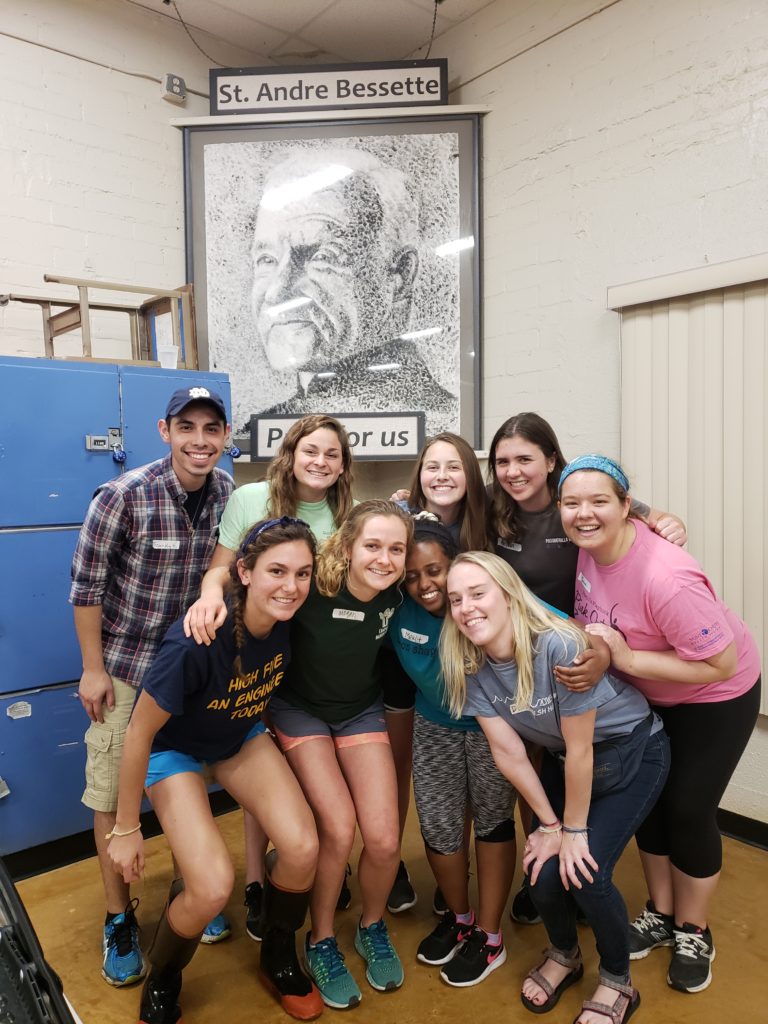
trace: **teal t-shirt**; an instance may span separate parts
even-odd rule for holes
[[[445,695],[438,646],[443,619],[433,615],[406,594],[402,604],[394,614],[390,627],[389,640],[396,652],[402,666],[417,687],[415,707],[419,714],[430,721],[443,726],[461,730],[476,731],[480,728],[474,717],[464,716],[458,719],[452,717],[444,701]]]
[[[238,549],[245,533],[255,522],[269,517],[268,507],[269,499],[269,485],[267,480],[243,485],[233,492],[226,505],[219,527],[219,544],[234,551]],[[296,517],[306,521],[319,544],[337,530],[332,509],[325,498],[318,502],[297,502]]]
[[[359,714],[381,699],[381,680],[377,665],[377,655],[387,633],[391,619],[402,599],[397,587],[390,587],[367,602],[359,601],[344,586],[334,598],[320,595],[313,583],[309,596],[291,621],[292,661],[280,694],[282,698],[325,722],[340,723]]]

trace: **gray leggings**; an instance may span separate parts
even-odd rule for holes
[[[482,731],[469,731],[440,725],[426,719],[417,712],[415,716],[413,751],[413,776],[415,799],[423,839],[427,846],[439,854],[448,855],[459,852],[464,844],[466,806],[471,806],[476,839],[487,841],[507,841],[514,838],[513,816],[516,792],[495,765],[488,743]]]

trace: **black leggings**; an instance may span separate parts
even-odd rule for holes
[[[739,761],[754,728],[759,710],[761,681],[759,676],[753,687],[741,696],[721,702],[683,704],[670,707],[655,707],[663,722],[671,743],[671,770],[664,788],[655,806],[637,832],[637,842],[640,850],[649,854],[669,857],[674,867],[692,877],[706,878],[718,873],[722,864],[722,844],[716,816],[720,800]]]

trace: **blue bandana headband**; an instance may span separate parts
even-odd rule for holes
[[[564,482],[572,473],[584,470],[595,470],[606,474],[616,481],[625,492],[629,492],[630,487],[628,478],[620,465],[615,461],[605,456],[597,454],[589,454],[578,457],[567,464],[561,474],[558,486],[558,497],[561,491]]]
[[[267,530],[279,526],[299,525],[310,529],[309,524],[300,519],[284,516],[280,518],[271,519],[257,523],[253,529],[246,536],[242,542],[238,554],[238,558],[243,556],[249,544],[253,542],[257,537]]]

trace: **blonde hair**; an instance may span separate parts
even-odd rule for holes
[[[381,499],[372,499],[361,503],[354,507],[339,529],[324,542],[318,554],[316,576],[316,583],[318,591],[325,596],[335,597],[348,580],[349,556],[353,545],[359,536],[367,521],[377,516],[392,517],[400,520],[405,528],[407,545],[411,544],[413,533],[413,519],[394,502]]]
[[[590,646],[588,635],[572,622],[560,618],[546,608],[526,587],[512,568],[500,556],[482,551],[460,553],[454,561],[450,570],[461,564],[473,564],[484,570],[504,595],[508,605],[514,636],[514,658],[518,672],[518,681],[512,713],[530,709],[534,685],[533,664],[537,651],[536,642],[538,637],[549,632],[554,632],[562,639],[565,651],[567,639],[576,643],[580,651]],[[485,651],[476,645],[461,632],[452,615],[448,614],[444,621],[439,644],[442,668],[450,712],[456,717],[461,715],[466,697],[466,675],[476,675],[486,660]]]
[[[296,448],[302,439],[320,429],[330,430],[338,436],[342,458],[342,470],[337,480],[326,492],[326,498],[332,511],[336,527],[340,526],[353,507],[352,488],[353,484],[352,463],[352,454],[347,433],[343,425],[336,418],[322,414],[312,414],[299,419],[288,429],[277,453],[268,467],[266,478],[269,486],[268,513],[275,517],[296,516],[298,501],[296,490],[296,480],[293,473]]]

